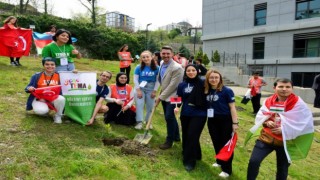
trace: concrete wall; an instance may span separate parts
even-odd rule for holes
[[[218,70],[223,76],[231,81],[235,82],[235,83],[240,85],[242,87],[246,87],[248,80],[251,77],[248,75],[242,75],[242,74],[241,70],[236,67],[227,67],[215,66],[211,68]],[[294,87],[294,93],[299,96],[307,103],[313,104],[313,103],[315,96],[314,90],[310,88],[303,88],[295,86]],[[265,81],[266,81],[268,85],[263,87],[262,90],[265,91],[272,93],[274,92],[273,89],[273,85],[274,81],[278,78],[272,77],[263,77]]]

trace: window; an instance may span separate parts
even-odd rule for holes
[[[297,86],[307,88],[311,88],[312,86],[314,77],[318,74],[320,73],[318,72],[319,73],[315,72],[292,72],[291,74],[291,78],[294,86]]]
[[[296,0],[296,20],[310,18],[316,17],[320,17],[320,0]]]
[[[253,59],[264,59],[264,53],[265,41],[265,37],[256,37],[258,38],[253,38]]]
[[[293,58],[310,57],[319,57],[320,55],[320,32],[311,32],[313,33],[294,34],[294,39]]]
[[[263,4],[258,4],[254,6],[254,15],[255,13],[254,24],[255,26],[264,25],[266,24],[267,7],[267,3],[261,3]]]

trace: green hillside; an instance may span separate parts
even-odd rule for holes
[[[24,91],[25,86],[27,85],[32,74],[42,69],[40,58],[32,57],[23,57],[21,61],[22,67],[14,67],[9,65],[9,58],[0,56],[0,124],[0,179],[184,179],[219,179],[218,175],[221,171],[212,166],[214,154],[213,146],[206,127],[202,134],[201,143],[203,156],[202,160],[197,162],[195,170],[190,173],[186,172],[182,163],[181,143],[176,143],[170,150],[159,150],[158,145],[164,142],[166,135],[165,123],[161,105],[157,108],[153,118],[153,128],[151,132],[153,136],[148,146],[138,146],[132,141],[136,134],[142,134],[145,130],[136,130],[132,127],[111,124],[111,128],[105,128],[101,114],[93,126],[82,126],[64,118],[64,123],[59,125],[53,124],[52,117],[42,117],[25,112],[25,103],[28,95]],[[235,152],[233,164],[233,175],[228,179],[246,179],[247,164],[252,150],[254,141],[245,147],[243,145],[245,134],[254,123],[254,117],[251,113],[251,104],[246,105],[240,104],[240,97],[237,97],[237,106],[240,124],[238,143]],[[289,169],[289,179],[320,179],[319,171],[320,167],[319,143],[314,142],[310,153],[307,159],[293,162]],[[103,61],[86,59],[76,60],[76,68],[80,71],[89,71],[100,72],[104,70],[112,70],[113,76],[111,82],[115,82],[115,75],[119,70],[117,61]],[[263,161],[258,179],[275,179],[276,164],[275,155],[273,154]],[[123,140],[124,144],[117,146],[104,145],[101,138],[107,138],[111,141],[115,139],[119,141]],[[316,138],[320,139],[320,134],[316,132]]]

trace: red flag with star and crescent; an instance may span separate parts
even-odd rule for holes
[[[32,30],[30,29],[19,29],[0,28],[0,56],[15,57],[28,56],[29,54],[32,42]]]

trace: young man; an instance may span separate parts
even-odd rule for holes
[[[291,162],[291,160],[305,158],[310,148],[313,138],[313,130],[314,132],[312,113],[303,100],[299,97],[293,94],[293,86],[291,80],[287,79],[278,79],[274,84],[274,89],[275,93],[271,97],[267,98],[258,113],[255,120],[255,126],[249,130],[252,134],[262,125],[263,126],[259,138],[256,142],[248,165],[247,178],[249,180],[255,180],[258,175],[260,165],[264,158],[269,155],[272,151],[276,151],[277,164],[276,179],[287,179],[288,173],[288,168]]]
[[[312,89],[314,89],[315,93],[314,106],[316,108],[320,108],[320,74],[316,75],[313,82]]]
[[[91,118],[88,122],[87,125],[91,125],[94,121],[97,114],[100,113],[104,113],[108,111],[109,110],[108,106],[107,106],[104,104],[103,103],[105,99],[109,93],[109,89],[107,85],[105,84],[111,79],[112,75],[111,72],[107,71],[105,71],[100,74],[99,80],[97,80],[96,93],[96,105],[93,114]]]
[[[261,96],[261,87],[267,85],[267,83],[262,79],[264,78],[259,77],[259,73],[258,72],[254,72],[252,76],[249,80],[248,82],[248,86],[246,87],[253,89],[251,90],[255,92],[251,92],[251,94],[255,94],[251,99],[253,109],[253,113],[256,114],[259,110],[261,106],[260,102]]]
[[[161,91],[156,101],[156,106],[161,102],[162,104],[165,118],[167,127],[167,135],[165,143],[160,145],[159,148],[164,150],[172,147],[174,141],[180,141],[180,137],[178,124],[175,116],[174,111],[175,105],[170,103],[170,97],[176,96],[177,89],[180,82],[182,82],[184,70],[182,68],[180,64],[176,63],[173,59],[173,49],[169,46],[163,46],[160,53],[162,60],[159,72],[158,80],[161,86]]]

